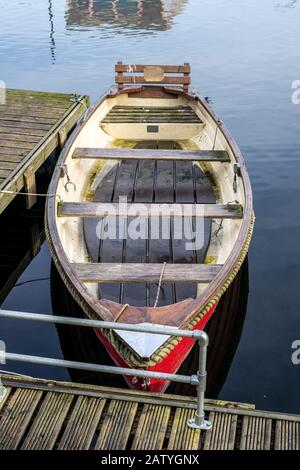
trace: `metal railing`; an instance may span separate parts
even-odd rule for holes
[[[199,345],[199,364],[197,374],[190,376],[150,371],[138,369],[126,368],[63,360],[58,359],[18,354],[7,352],[1,352],[6,361],[11,361],[26,362],[45,365],[86,370],[95,372],[108,373],[118,375],[132,376],[176,382],[189,384],[197,387],[197,407],[194,418],[188,420],[188,427],[204,430],[211,429],[211,423],[205,419],[204,405],[204,401],[206,386],[206,362],[208,341],[209,341],[207,334],[201,330],[180,330],[174,327],[159,325],[128,324],[66,317],[5,310],[0,310],[0,318],[7,318],[38,321],[42,322],[84,327],[89,327],[103,329],[109,329],[162,335],[175,336],[185,338],[191,338],[197,341]],[[2,385],[0,376],[0,396],[5,393],[5,387]]]

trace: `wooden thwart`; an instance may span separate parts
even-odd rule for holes
[[[192,151],[178,150],[134,149],[120,149],[98,148],[76,148],[73,153],[72,158],[77,159],[113,159],[150,160],[162,160],[185,161],[208,161],[231,162],[227,151],[220,150],[198,150]]]
[[[72,267],[82,282],[91,282],[102,283],[111,282],[138,283],[151,282],[155,283],[159,281],[162,270],[162,264],[158,263],[72,263]],[[213,278],[217,275],[222,266],[213,264],[166,264],[162,281],[163,282],[205,283],[211,282]]]
[[[92,202],[88,203],[72,202],[67,202],[58,206],[58,217],[78,217],[89,218],[114,217],[118,216],[123,217],[188,217],[194,216],[198,217],[227,219],[225,218],[236,219],[242,218],[243,214],[242,207],[238,204],[181,204],[177,203],[167,204],[160,204],[132,203],[128,204],[110,203],[102,203]]]

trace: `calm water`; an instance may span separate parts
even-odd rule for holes
[[[239,344],[224,384],[219,393],[220,398],[254,403],[260,408],[299,412],[300,367],[291,364],[291,342],[300,338],[300,308],[299,291],[300,269],[300,222],[298,205],[300,198],[300,145],[299,130],[300,106],[293,105],[291,83],[300,78],[300,1],[278,0],[145,0],[67,0],[40,1],[0,0],[0,80],[4,80],[9,87],[85,93],[95,100],[113,81],[113,65],[118,59],[130,63],[191,63],[193,84],[203,95],[211,97],[215,109],[235,137],[245,156],[252,183],[257,221],[249,258],[250,289],[247,312]],[[52,313],[49,284],[50,256],[44,243],[42,248],[21,276],[2,304],[3,308],[45,313]],[[31,323],[1,320],[1,339],[5,340],[9,351],[57,357],[62,357],[57,332],[54,327]],[[12,370],[45,377],[68,378],[68,371],[13,364],[5,366]],[[1,218],[1,231],[6,229],[6,222]]]

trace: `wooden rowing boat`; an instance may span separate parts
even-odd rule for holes
[[[116,322],[116,330],[96,330],[97,335],[115,362],[121,366],[175,373],[193,346],[192,339],[118,331],[117,322],[172,325],[179,328],[202,329],[215,310],[220,299],[235,277],[247,253],[253,229],[252,193],[248,175],[241,152],[221,121],[215,115],[206,101],[190,88],[190,66],[125,65],[120,62],[116,65],[116,86],[110,89],[86,115],[76,128],[60,155],[49,189],[46,216],[46,233],[53,259],[64,283],[87,317]],[[167,382],[127,377],[127,381],[132,388],[162,391],[167,387]]]

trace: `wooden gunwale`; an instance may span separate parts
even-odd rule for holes
[[[225,283],[238,262],[246,242],[251,226],[252,210],[252,194],[250,182],[242,154],[233,138],[222,122],[218,128],[225,138],[234,156],[236,162],[240,164],[240,172],[245,194],[245,200],[244,213],[238,237],[229,257],[219,272],[199,299],[187,299],[176,304],[169,305],[167,309],[181,309],[181,304],[184,309],[188,306],[189,313],[179,326],[183,326],[189,323],[197,313],[201,311],[213,297],[217,295],[219,291]],[[46,226],[51,249],[54,256],[54,260],[59,264],[61,269],[77,293],[71,292],[73,296],[79,296],[83,303],[87,314],[94,317],[98,315],[106,319],[114,319],[112,312],[116,312],[116,308],[119,304],[106,300],[96,301],[76,275],[68,260],[60,240],[56,224],[56,199],[51,197],[47,200],[46,221]],[[108,90],[87,113],[84,123],[79,123],[64,148],[60,156],[49,187],[49,193],[56,194],[60,173],[60,166],[64,161],[81,129],[82,125],[86,125],[100,105],[107,99],[126,93],[130,94],[144,91],[144,86],[124,88],[118,91],[115,87]],[[218,118],[205,101],[197,92],[187,93],[182,90],[174,89],[168,87],[156,86],[155,88],[173,94],[178,94],[199,102],[217,125]],[[134,319],[141,311],[144,318],[146,312],[157,315],[157,323],[161,323],[161,315],[167,307],[146,307],[142,308],[130,306],[127,309],[128,314],[132,313]]]

